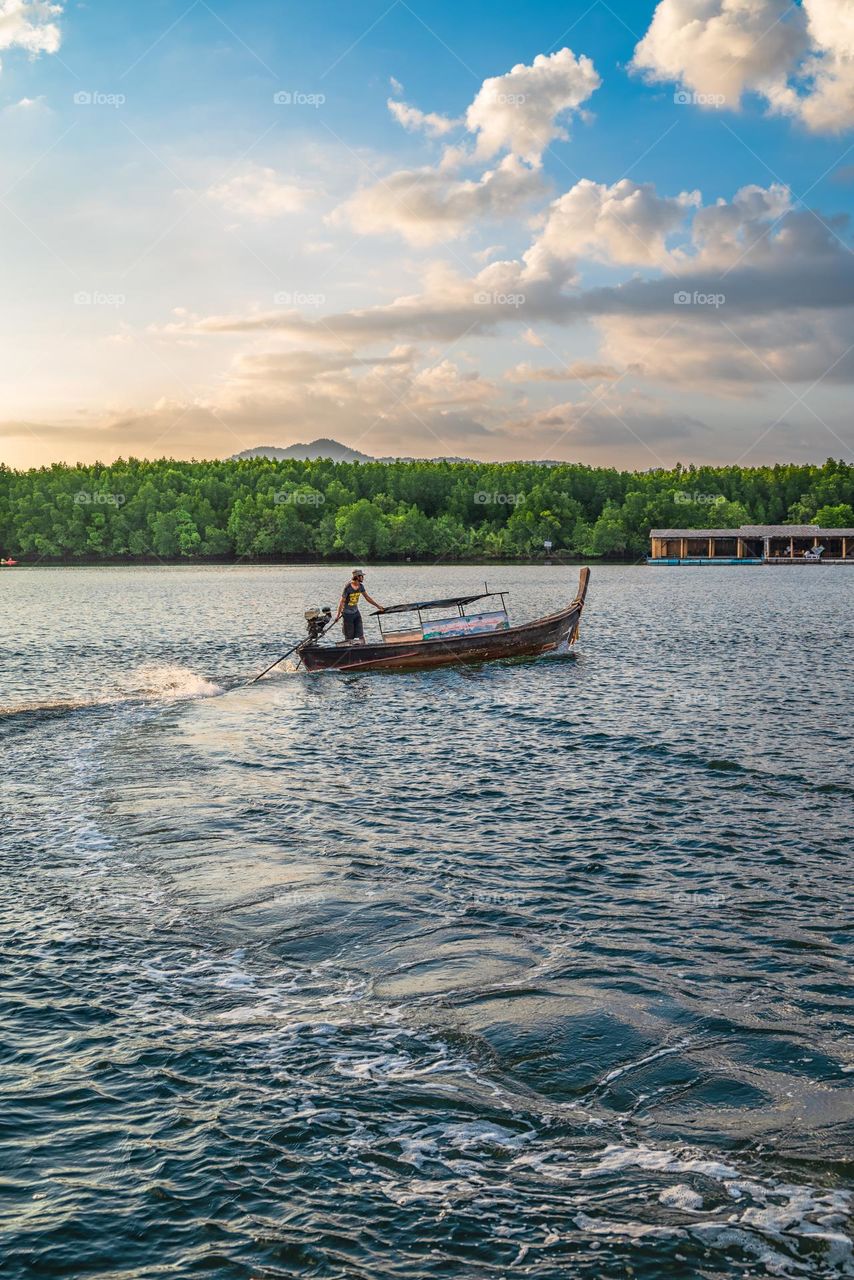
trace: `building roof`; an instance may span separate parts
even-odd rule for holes
[[[812,524],[799,525],[785,524],[777,525],[741,525],[739,532],[741,536],[804,537],[820,535],[829,536],[835,536],[854,535],[854,529],[833,529]]]
[[[718,538],[801,537],[854,537],[854,528],[829,528],[816,525],[743,525],[738,528],[722,529],[652,529],[649,537],[664,538]]]
[[[739,529],[653,529],[649,532],[651,537],[668,538],[680,537],[691,538],[726,537],[737,538],[739,534]]]

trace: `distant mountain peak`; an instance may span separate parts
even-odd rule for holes
[[[375,461],[372,457],[329,438],[319,438],[309,443],[297,443],[287,447],[260,446],[240,452],[232,456],[229,460],[240,460],[254,458],[264,458],[274,460],[313,460],[321,458],[328,458],[335,461],[353,461],[366,462]]]
[[[227,461],[236,461],[255,458],[274,460],[293,460],[308,461],[327,458],[337,462],[383,463],[425,461],[453,463],[475,463],[475,459],[455,456],[444,456],[427,459],[403,455],[373,457],[329,438],[319,438],[307,443],[297,443],[287,447],[269,446],[258,446],[232,455]],[[534,460],[526,459],[521,461],[543,466],[557,466],[562,464],[555,460],[542,459]]]

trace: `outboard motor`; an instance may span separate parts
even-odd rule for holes
[[[331,609],[327,607],[314,607],[305,611],[304,615],[307,625],[308,637],[307,644],[315,644],[331,622]]]

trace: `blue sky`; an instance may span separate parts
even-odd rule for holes
[[[371,454],[569,459],[641,467],[693,461],[747,462],[849,456],[854,300],[848,216],[854,188],[854,4],[851,0],[664,0],[659,4],[362,3],[72,3],[0,0],[0,218],[5,248],[0,360],[4,389],[0,456],[12,465],[136,455],[212,456],[330,434]]]

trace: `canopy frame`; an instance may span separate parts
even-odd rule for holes
[[[383,623],[383,617],[392,614],[416,613],[417,617],[417,627],[423,636],[424,620],[423,613],[435,609],[455,609],[458,614],[449,616],[469,617],[465,609],[474,602],[490,598],[501,598],[501,612],[507,617],[506,597],[508,593],[504,591],[489,591],[486,583],[484,592],[469,596],[448,598],[439,600],[408,603],[388,607],[384,610],[374,610],[372,615],[377,617],[381,634],[385,641],[387,633]],[[435,617],[429,620],[435,623],[446,619]],[[389,635],[396,635],[393,630]]]

